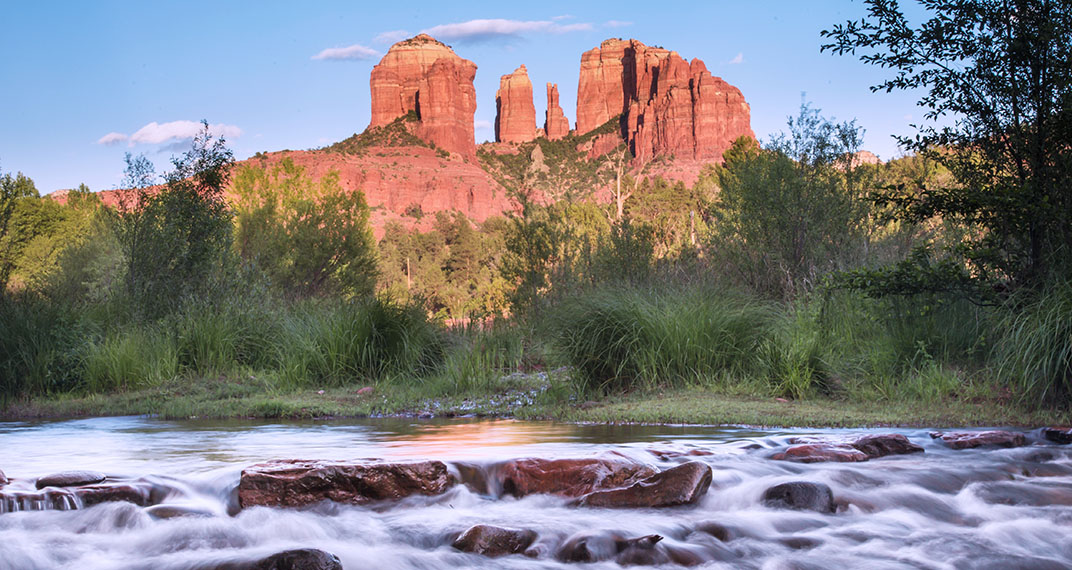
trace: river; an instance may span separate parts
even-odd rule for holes
[[[94,470],[116,479],[157,482],[171,491],[163,501],[200,516],[162,518],[128,502],[109,502],[74,510],[25,510],[10,504],[0,516],[0,569],[208,569],[261,558],[292,548],[316,548],[336,555],[346,569],[531,568],[620,568],[621,558],[569,563],[559,553],[565,543],[580,536],[632,538],[658,534],[662,547],[697,553],[704,568],[806,569],[863,568],[881,569],[1072,568],[1072,448],[1048,443],[1029,433],[1029,446],[954,450],[920,430],[763,430],[725,427],[568,425],[544,422],[398,419],[343,422],[180,422],[128,417],[31,423],[0,422],[0,468],[12,481],[3,491],[32,491],[35,478],[65,470]],[[710,488],[695,505],[654,509],[615,509],[571,506],[566,499],[540,493],[517,499],[459,483],[443,494],[366,507],[325,503],[306,509],[236,508],[235,490],[242,469],[258,462],[286,458],[345,460],[374,457],[389,460],[435,459],[486,472],[509,458],[587,457],[618,453],[664,470],[683,461],[702,461],[713,469]],[[827,437],[898,432],[926,451],[856,463],[796,463],[769,458],[795,437]],[[450,542],[474,523],[533,530],[541,548],[529,554],[493,558],[457,551]],[[828,484],[840,508],[833,514],[770,507],[760,499],[769,487],[794,480]],[[679,454],[666,462],[651,451]],[[665,560],[661,567],[681,567]]]

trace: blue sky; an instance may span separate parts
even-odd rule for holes
[[[287,2],[141,1],[48,2],[8,2],[0,42],[0,172],[20,171],[33,178],[43,193],[87,183],[94,190],[111,189],[121,182],[124,153],[146,154],[163,173],[203,118],[225,136],[238,159],[262,151],[317,148],[362,131],[370,121],[369,72],[394,40],[428,30],[477,65],[477,142],[493,138],[494,98],[500,76],[525,63],[533,80],[538,117],[545,109],[544,83],[558,82],[562,107],[573,124],[580,54],[610,37],[631,38],[672,49],[687,59],[701,58],[713,74],[740,88],[751,106],[753,129],[762,140],[785,128],[786,117],[797,112],[803,94],[828,117],[855,119],[866,130],[864,147],[887,159],[899,154],[891,134],[910,134],[923,115],[911,93],[871,93],[868,86],[880,82],[884,72],[849,58],[820,53],[820,30],[865,13],[862,2],[843,0],[656,2],[421,2],[310,2],[303,6]]]

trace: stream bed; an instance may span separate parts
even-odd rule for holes
[[[311,422],[175,422],[137,416],[49,422],[0,422],[0,469],[11,482],[0,488],[0,569],[250,569],[274,554],[295,549],[314,549],[334,555],[345,569],[534,568],[620,568],[624,566],[781,569],[858,568],[881,569],[1072,569],[1072,447],[1049,442],[1036,431],[1023,431],[1024,446],[957,449],[923,429],[847,430],[581,425],[501,420],[426,420],[404,419]],[[241,506],[237,491],[242,470],[275,458],[367,462],[374,458],[381,462],[443,461],[454,483],[442,493],[354,505],[326,500],[300,508]],[[619,508],[579,504],[575,498],[540,492],[516,496],[495,482],[505,462],[526,458],[609,458],[664,471],[694,461],[710,467],[710,485],[691,503],[657,508]],[[773,459],[800,442],[848,441],[866,435],[897,433],[924,451],[851,462],[802,462]],[[107,479],[151,488],[152,505],[116,500],[89,501],[64,491],[48,495],[34,487],[39,477],[73,470],[103,473]],[[527,532],[524,552],[494,557],[463,551],[452,545],[464,531],[481,524]],[[771,504],[769,490],[787,482],[829,488],[834,500],[833,512]]]

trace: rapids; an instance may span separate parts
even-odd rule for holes
[[[162,503],[190,516],[161,516],[162,511],[123,502],[48,505],[8,504],[0,509],[0,569],[208,569],[260,559],[288,549],[315,548],[337,555],[346,569],[533,568],[620,568],[619,561],[565,562],[557,554],[570,538],[587,537],[595,546],[613,536],[632,538],[658,534],[664,546],[697,553],[706,568],[804,569],[822,568],[925,569],[1002,568],[1072,568],[1072,447],[1052,444],[1029,432],[1029,445],[1020,448],[954,450],[920,430],[765,430],[685,426],[610,426],[508,421],[369,420],[358,422],[176,422],[130,417],[35,423],[0,423],[0,468],[12,482],[0,491],[33,493],[35,478],[62,471],[93,470],[117,479],[149,482],[168,491]],[[685,460],[703,461],[713,469],[713,484],[696,505],[658,509],[616,509],[570,506],[566,499],[548,495],[502,496],[480,483],[503,460],[525,457],[588,457],[615,451],[663,470]],[[235,490],[243,467],[276,458],[348,460],[373,457],[391,460],[436,459],[445,461],[463,482],[443,494],[363,507],[324,503],[308,509],[238,508]],[[769,459],[793,437],[900,432],[926,451],[854,463],[796,463]],[[516,555],[494,558],[460,552],[450,546],[459,533],[480,523],[536,531],[535,558]],[[840,508],[833,514],[770,508],[760,501],[766,489],[789,480],[828,484]],[[711,453],[660,460],[651,450]]]

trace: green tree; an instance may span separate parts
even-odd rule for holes
[[[203,122],[203,129],[194,137],[190,150],[172,160],[173,170],[165,175],[165,184],[160,188],[147,187],[154,179],[151,166],[144,157],[128,158],[127,181],[135,187],[118,213],[117,232],[128,264],[126,279],[128,290],[142,316],[153,318],[169,313],[191,298],[209,299],[208,292],[221,275],[231,246],[232,232],[232,214],[222,195],[234,158],[222,138],[215,138],[209,132],[207,122]]]
[[[374,244],[369,222],[369,210],[362,192],[348,192],[339,185],[337,172],[333,171],[315,181],[306,174],[304,168],[285,158],[270,169],[246,164],[236,172],[231,188],[235,195],[236,229],[236,246],[243,259],[252,262],[268,275],[273,285],[289,296],[301,298],[327,295],[364,296],[373,293],[377,275]]]
[[[916,193],[893,187],[877,196],[878,203],[890,205],[901,219],[913,222],[936,218],[959,222],[970,230],[953,251],[956,257],[943,263],[932,263],[929,256],[919,252],[896,268],[856,275],[856,283],[878,292],[907,293],[940,290],[994,291],[990,284],[1034,288],[1072,269],[1072,109],[1072,3],[1062,0],[919,0],[927,15],[920,25],[912,25],[894,0],[866,0],[869,15],[822,32],[831,41],[821,49],[834,53],[858,55],[863,62],[892,70],[892,77],[872,87],[873,91],[909,90],[922,92],[919,104],[933,124],[919,127],[916,136],[899,138],[903,145],[936,161],[951,171],[955,184],[931,185]]]
[[[0,295],[6,290],[7,284],[23,245],[27,239],[25,235],[17,236],[12,236],[12,219],[17,218],[16,209],[20,204],[24,204],[27,198],[37,198],[39,194],[32,180],[20,172],[13,176],[9,173],[0,175]]]
[[[804,104],[798,117],[789,119],[789,133],[775,136],[766,148],[760,148],[753,139],[741,138],[726,152],[724,165],[719,174],[720,193],[711,213],[714,220],[712,247],[715,255],[753,289],[773,296],[788,297],[814,286],[820,276],[833,269],[844,269],[860,260],[866,240],[864,223],[866,212],[858,198],[859,186],[852,164],[852,157],[859,147],[860,131],[853,122],[835,124]]]

